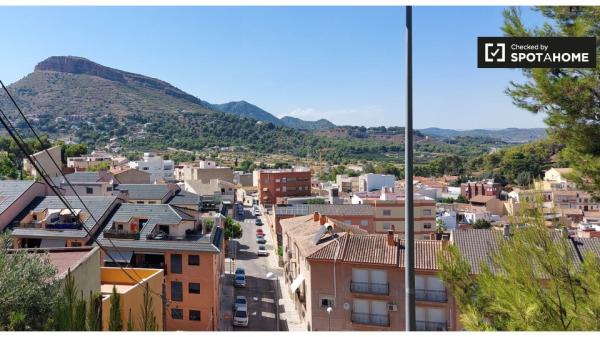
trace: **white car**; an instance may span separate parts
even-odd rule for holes
[[[268,251],[267,251],[265,246],[264,245],[260,245],[258,246],[257,255],[260,256],[268,256]]]
[[[256,208],[252,211],[254,212],[254,216],[258,216],[257,217],[261,215],[260,210],[261,209]]]
[[[239,308],[241,309],[235,311],[233,318],[233,324],[234,326],[238,326],[247,327],[249,322],[249,318],[247,310],[247,308]]]
[[[240,296],[236,296],[236,297],[234,305],[234,311],[241,310],[243,310],[242,309],[247,311],[247,300],[245,296]]]

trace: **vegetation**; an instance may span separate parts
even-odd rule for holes
[[[110,296],[111,302],[109,318],[109,325],[108,327],[109,331],[123,331],[123,322],[121,316],[120,293],[119,295],[116,289],[116,286],[113,286],[111,297]]]
[[[145,283],[144,287],[143,300],[141,306],[139,322],[140,327],[142,331],[157,331],[158,328],[156,319],[154,312],[154,305],[152,295],[148,283]]]
[[[550,138],[560,142],[564,147],[559,155],[574,169],[573,177],[576,182],[595,196],[600,198],[600,142],[594,140],[600,139],[600,75],[600,67],[590,69],[548,68],[523,69],[522,73],[528,79],[523,83],[511,82],[506,92],[512,97],[514,104],[533,113],[543,113],[547,115],[545,122],[548,126]],[[600,11],[595,7],[556,7],[546,6],[535,8],[548,22],[541,27],[527,28],[521,18],[520,11],[515,7],[504,12],[505,19],[503,29],[506,36],[516,37],[537,36],[562,36],[567,37],[600,36]]]
[[[102,295],[98,292],[94,293],[90,292],[89,300],[88,305],[88,311],[86,319],[87,323],[87,327],[88,331],[102,331]]]
[[[205,229],[205,233],[209,233],[211,232],[214,225],[214,221],[209,219],[205,219],[207,220],[203,220],[203,222]]]
[[[96,172],[109,170],[110,168],[110,163],[106,162],[99,162],[98,164],[94,164],[89,166],[87,170],[87,171],[92,172]]]
[[[195,155],[192,153],[181,151],[174,151],[176,152],[169,153],[165,155],[164,154],[164,159],[168,159],[173,160],[175,164],[178,164],[186,162],[194,162],[196,159]]]
[[[536,201],[536,207],[528,208],[534,212],[534,216],[530,213],[523,217],[519,215],[513,219],[511,240],[498,240],[499,249],[490,255],[488,265],[482,256],[482,272],[471,276],[471,266],[461,255],[457,247],[449,244],[438,257],[441,265],[441,278],[454,295],[460,312],[459,317],[463,325],[469,330],[537,331],[572,330],[584,330],[597,331],[600,327],[598,316],[600,312],[600,258],[589,251],[584,254],[584,261],[580,266],[574,261],[578,259],[577,255],[572,249],[572,242],[564,236],[552,234],[545,226],[540,199]],[[515,228],[517,224],[528,223],[525,227]]]
[[[468,199],[462,195],[458,195],[458,197],[454,200],[458,203],[462,203],[466,204],[469,203]]]
[[[473,225],[472,226],[473,229],[487,229],[491,228],[491,223],[488,221],[484,219],[477,219]]]
[[[224,239],[227,240],[234,239],[238,239],[242,237],[242,228],[240,224],[232,218],[228,216],[225,220],[224,223]]]
[[[86,331],[86,303],[82,296],[78,296],[78,293],[73,276],[69,270],[66,277],[65,277],[62,294],[59,296],[56,311],[56,320],[55,322],[57,331]]]
[[[324,204],[326,203],[325,199],[320,197],[316,197],[316,198],[309,199],[307,202],[307,204]]]
[[[334,166],[332,169],[327,172],[323,172],[319,175],[319,179],[325,181],[335,181],[337,175],[347,175],[351,177],[355,177],[359,175],[359,172],[349,169],[346,166],[342,165],[337,165],[339,166]]]

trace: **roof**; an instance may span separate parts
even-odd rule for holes
[[[183,191],[181,190],[169,200],[168,204],[171,205],[199,205],[201,201],[201,197],[198,195],[187,191]]]
[[[0,214],[2,213],[24,194],[28,189],[36,183],[35,181],[31,180],[0,180]]]
[[[473,197],[469,200],[472,204],[472,202],[479,203],[486,203],[493,199],[498,199],[494,196],[488,196],[482,195],[478,195]]]
[[[562,174],[567,174],[572,172],[574,170],[571,168],[551,168],[553,169],[559,173]]]
[[[58,271],[58,275],[63,275],[68,272],[69,269],[74,270],[80,263],[84,261],[99,248],[87,246],[88,247],[75,248],[66,248],[52,249],[48,252],[48,256],[50,263],[56,267]]]
[[[64,175],[71,183],[86,183],[97,182],[101,180],[101,176],[100,176],[99,172],[89,172],[86,171],[82,172],[76,172]],[[61,177],[57,177],[58,182],[62,182],[65,180]]]
[[[127,190],[128,192],[129,199],[138,200],[162,200],[171,190],[171,186],[167,184],[119,184],[113,188],[113,195],[119,195],[119,192],[122,191]]]
[[[154,204],[150,205],[134,204],[122,204],[107,224],[103,232],[99,235],[98,239],[100,243],[106,246],[114,244],[117,248],[122,248],[126,250],[133,250],[142,249],[155,251],[176,250],[196,251],[219,252],[221,239],[220,228],[216,228],[210,235],[199,235],[190,239],[180,240],[147,240],[147,235],[153,232],[154,228],[158,225],[175,225],[185,220],[194,222],[195,218],[182,210],[165,204]],[[138,240],[132,239],[120,239],[112,238],[109,240],[104,237],[104,231],[111,229],[115,221],[120,222],[127,222],[134,217],[142,217],[148,219],[140,232],[140,236]]]
[[[93,217],[89,216],[83,225],[91,232],[96,224],[94,218],[99,221],[105,214],[111,210],[116,203],[117,197],[89,196],[81,196],[82,204],[76,196],[66,196],[64,197],[73,209],[79,209],[83,212],[88,213],[84,206],[87,206]],[[86,238],[88,235],[84,229],[54,230],[35,228],[28,228],[14,227],[12,233],[13,236],[24,237],[46,237],[50,238],[54,237],[65,238]],[[32,211],[40,212],[46,209],[63,209],[67,208],[57,196],[47,196],[43,197],[36,197],[29,206],[25,208],[15,220],[19,221]]]
[[[581,255],[583,259],[588,251],[594,254],[600,259],[600,238],[595,237],[589,238],[584,238],[574,237],[572,239],[575,246],[577,250]]]
[[[283,206],[276,206],[275,211],[275,215],[294,215],[296,216],[314,214],[316,211],[323,215],[332,217],[339,216],[369,216],[373,215],[373,209],[371,205],[359,204],[297,204],[299,205]]]

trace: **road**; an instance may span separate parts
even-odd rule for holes
[[[240,331],[248,330],[253,331],[277,331],[275,297],[275,281],[266,278],[267,273],[271,272],[268,261],[269,257],[261,256],[257,256],[256,229],[261,227],[266,235],[266,247],[270,254],[274,254],[274,244],[266,225],[260,226],[255,225],[255,218],[251,213],[251,208],[245,208],[243,220],[236,215],[237,219],[241,224],[243,229],[242,239],[238,239],[238,248],[233,268],[241,267],[245,269],[246,277],[246,288],[235,288],[235,296],[242,295],[246,296],[248,302],[249,318],[249,323],[248,327],[234,327],[233,330]]]

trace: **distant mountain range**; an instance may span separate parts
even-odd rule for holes
[[[498,139],[510,143],[523,143],[545,138],[547,137],[546,130],[543,128],[517,128],[495,129],[483,129],[459,130],[436,128],[427,128],[418,130],[424,135],[433,137],[442,138],[469,137],[486,137]]]

